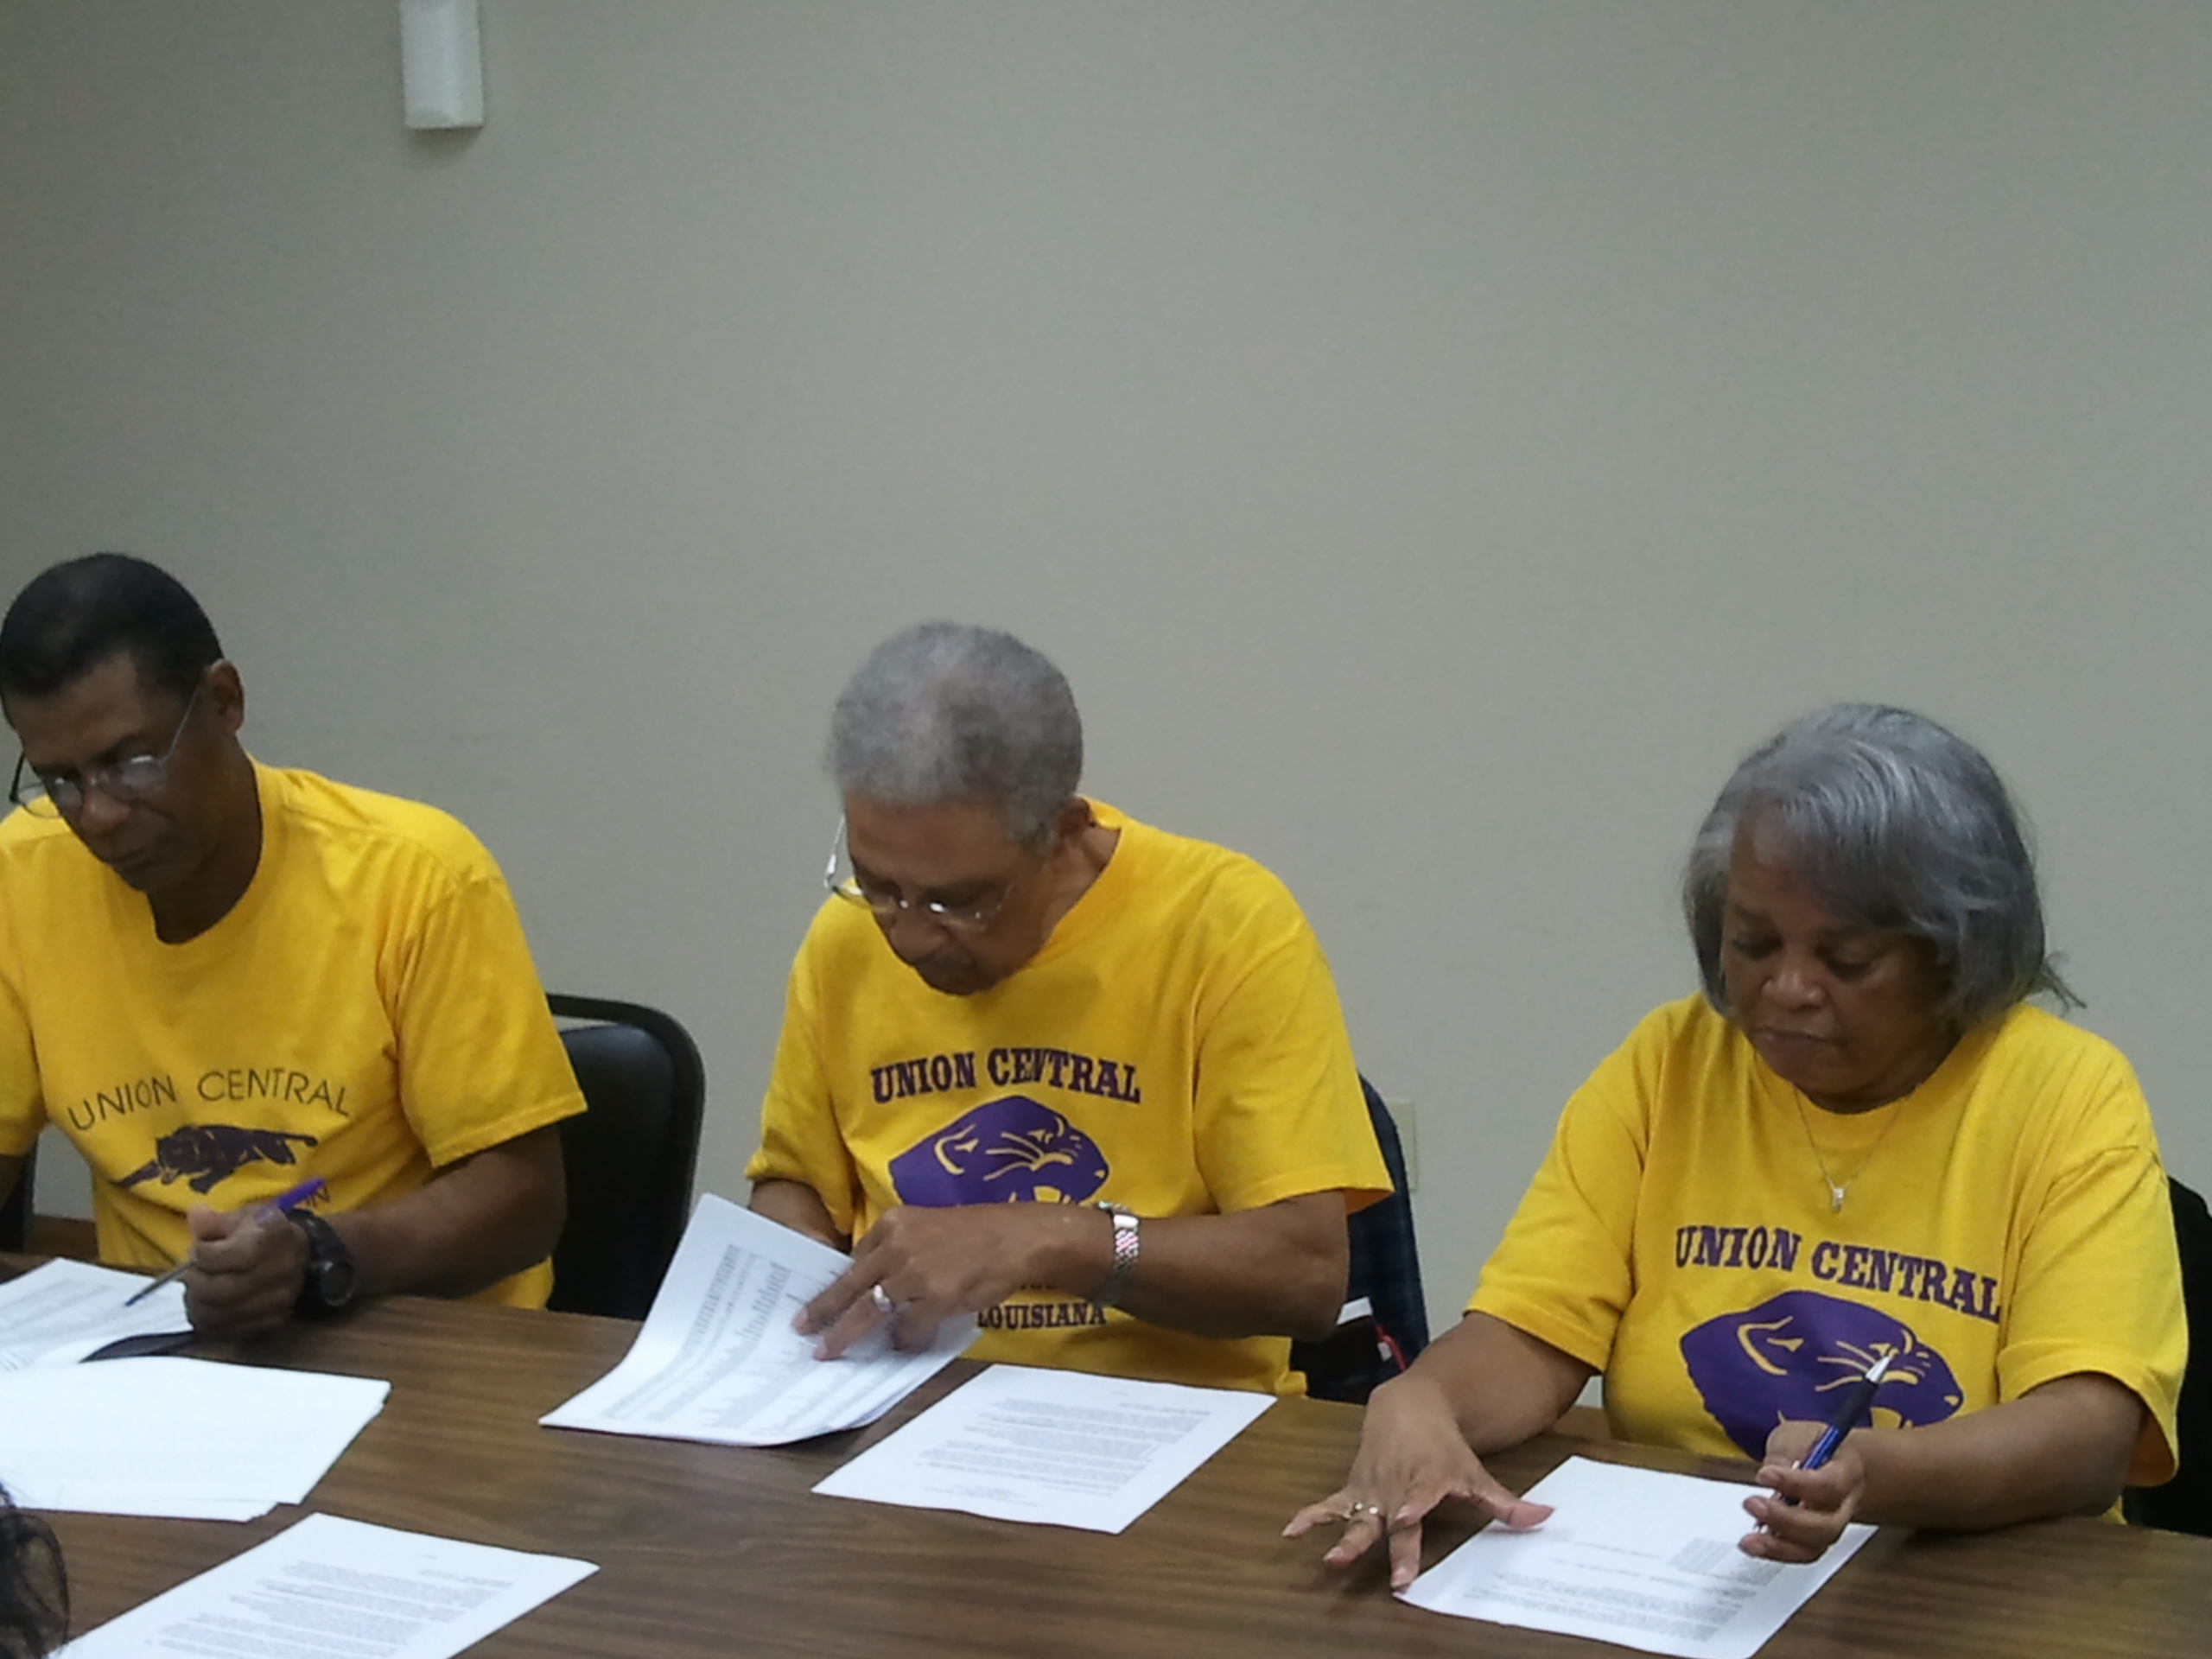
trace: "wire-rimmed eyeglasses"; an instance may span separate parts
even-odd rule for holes
[[[864,886],[850,868],[846,820],[841,816],[823,876],[824,888],[836,897],[869,910],[880,923],[889,924],[903,913],[918,913],[953,931],[975,933],[987,929],[998,916],[1012,889],[1004,886],[987,899],[975,904],[952,906],[933,901],[908,899],[899,893]]]
[[[86,789],[96,789],[118,803],[134,804],[158,793],[166,783],[169,767],[196,704],[200,687],[196,683],[168,745],[161,755],[144,753],[86,767],[76,773],[43,774],[32,771],[27,781],[28,759],[20,753],[8,799],[36,816],[73,817],[84,808]]]

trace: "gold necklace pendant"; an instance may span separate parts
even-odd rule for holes
[[[1792,1084],[1792,1098],[1808,1144],[1831,1197],[1831,1213],[1841,1212],[1849,1187],[1864,1173],[1902,1115],[1902,1109],[1894,1110],[1855,1171],[1845,1180],[1839,1183],[1827,1168],[1825,1159],[1812,1132],[1802,1091]]]

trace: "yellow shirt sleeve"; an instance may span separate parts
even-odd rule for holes
[[[1500,1244],[1484,1265],[1467,1309],[1488,1313],[1602,1371],[1634,1290],[1632,1222],[1644,1170],[1648,1124],[1636,1104],[1652,1070],[1639,1047],[1640,1033],[1602,1063],[1570,1098],[1560,1116],[1549,1151],[1520,1202]]]
[[[830,1085],[818,1051],[813,989],[817,963],[824,950],[824,916],[817,917],[793,964],[787,985],[785,1010],[762,1109],[761,1142],[744,1172],[749,1183],[787,1179],[814,1190],[841,1233],[852,1236],[860,1212],[860,1185],[856,1170],[836,1119]]]

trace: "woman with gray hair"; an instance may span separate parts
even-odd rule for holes
[[[1458,1326],[1372,1397],[1357,1458],[1342,1490],[1293,1518],[1290,1534],[1343,1523],[1327,1560],[1344,1566],[1387,1539],[1394,1587],[1418,1571],[1421,1520],[1443,1500],[1461,1499],[1514,1528],[1548,1514],[1500,1485],[1479,1459],[1549,1427],[1600,1372],[1610,1425],[1620,1439],[1761,1460],[1745,1553],[1784,1562],[1817,1558],[1853,1519],[1955,1530],[2113,1508],[2122,1487],[2169,1478],[2185,1339],[2171,1217],[2148,1110],[2126,1060],[2108,1045],[2024,1000],[2074,1000],[2049,961],[2032,861],[2005,786],[1980,752],[1929,719],[1897,709],[1842,703],[1803,716],[1743,760],[1694,839],[1682,893],[1704,992],[1656,1010],[1567,1103],[1554,1142]],[[1831,1459],[1799,1466],[1863,1376],[1879,1381]]]

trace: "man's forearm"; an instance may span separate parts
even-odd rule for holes
[[[1330,1192],[1306,1194],[1259,1208],[1223,1215],[1143,1218],[1140,1224],[1141,1252],[1135,1271],[1116,1305],[1148,1323],[1217,1338],[1256,1335],[1325,1336],[1336,1328],[1345,1293],[1349,1260],[1343,1195]],[[1077,1262],[1061,1274],[1059,1287],[1084,1297],[1096,1292],[1112,1262],[1113,1224],[1104,1211],[1083,1212],[1083,1249]]]
[[[843,1252],[850,1249],[850,1238],[839,1230],[821,1197],[805,1183],[786,1179],[766,1179],[753,1185],[747,1207],[771,1220]]]
[[[882,1215],[855,1245],[852,1267],[809,1304],[803,1329],[826,1333],[825,1352],[840,1352],[869,1327],[853,1314],[875,1286],[900,1310],[901,1324],[923,1332],[957,1313],[979,1313],[1025,1289],[1048,1289],[1084,1299],[1098,1294],[1112,1267],[1115,1227],[1107,1212],[1094,1207],[1058,1203],[1004,1203],[962,1206],[895,1208]],[[1135,1269],[1113,1305],[1148,1323],[1210,1337],[1325,1334],[1334,1329],[1344,1297],[1348,1260],[1342,1195],[1332,1190],[1230,1215],[1142,1218]],[[764,1185],[754,1192],[753,1208],[775,1217],[788,1202],[804,1211],[804,1201]]]
[[[328,1217],[355,1259],[359,1294],[369,1295],[410,1293],[452,1297],[474,1294],[532,1266],[552,1253],[565,1217],[565,1185],[557,1128],[550,1125],[465,1159],[410,1193],[383,1205]]]

